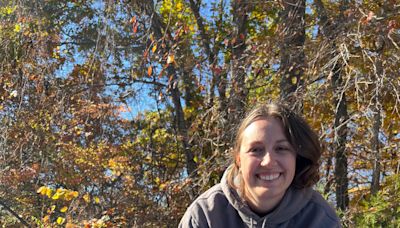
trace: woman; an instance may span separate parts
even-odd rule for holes
[[[322,196],[311,188],[319,180],[318,171],[319,166],[318,161],[321,155],[321,150],[317,135],[312,130],[306,122],[283,105],[277,104],[261,105],[251,111],[239,126],[233,151],[233,164],[226,170],[220,183],[208,190],[197,198],[187,210],[180,223],[179,227],[228,227],[232,228],[239,227],[340,227],[340,222],[334,211]]]

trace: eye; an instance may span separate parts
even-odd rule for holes
[[[257,154],[259,154],[263,152],[263,148],[261,147],[254,147],[250,149],[249,152]]]
[[[276,147],[276,150],[278,153],[291,152],[291,148],[289,146],[279,145]]]

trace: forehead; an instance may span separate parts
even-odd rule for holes
[[[278,118],[273,117],[269,117],[267,118],[259,119],[255,121],[254,121],[246,127],[242,134],[242,143],[244,143],[244,141],[248,141],[261,140],[266,138],[279,140],[286,139],[284,132],[283,126],[281,122]]]

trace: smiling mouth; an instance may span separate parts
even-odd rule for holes
[[[281,173],[275,173],[273,174],[258,174],[257,177],[262,180],[266,181],[270,181],[278,179],[280,177]]]

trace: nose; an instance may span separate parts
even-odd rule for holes
[[[271,153],[267,151],[263,157],[262,156],[261,166],[272,166],[276,164],[277,164],[277,162],[275,158]]]

